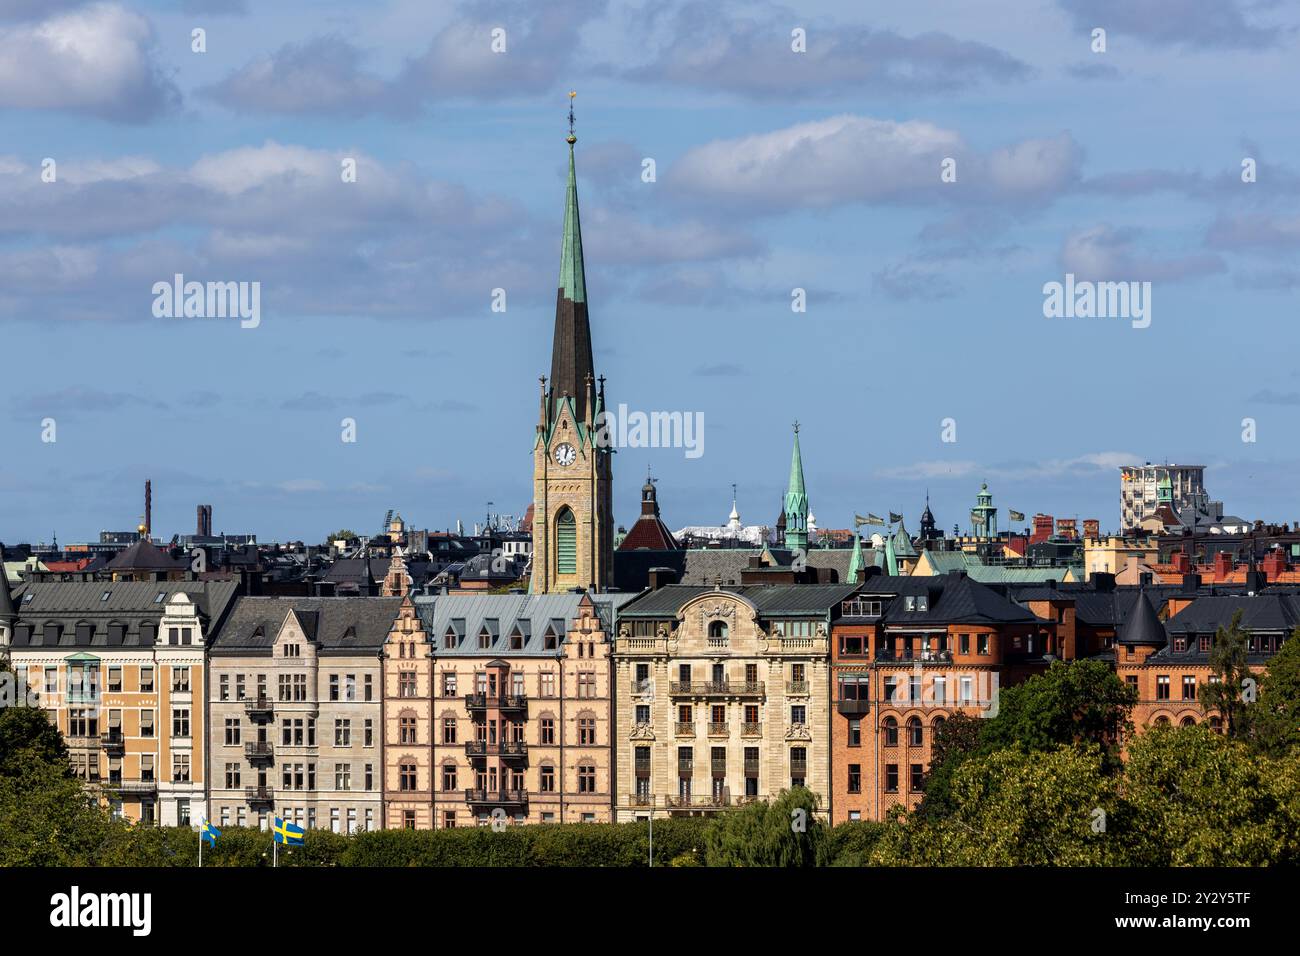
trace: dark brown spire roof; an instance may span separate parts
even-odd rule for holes
[[[124,551],[112,559],[106,566],[106,570],[115,572],[136,571],[168,571],[185,570],[189,566],[182,560],[173,558],[142,537]]]
[[[1130,613],[1118,630],[1117,641],[1122,644],[1161,647],[1167,643],[1167,637],[1164,625],[1160,621],[1154,608],[1145,592],[1141,591]]]

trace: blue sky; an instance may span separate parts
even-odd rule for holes
[[[1293,4],[1242,0],[1019,0],[996,3],[621,3],[241,2],[106,3],[0,0],[0,449],[0,540],[80,540],[137,523],[143,479],[153,478],[156,533],[192,530],[195,503],[213,504],[215,530],[314,540],[341,526],[372,532],[390,507],[419,527],[443,528],[493,510],[521,514],[529,499],[537,377],[547,371],[562,218],[566,92],[577,89],[579,187],[596,360],[614,405],[704,414],[705,455],[691,460],[679,449],[621,449],[616,460],[616,518],[630,524],[648,465],[657,476],[669,525],[724,522],[735,481],[743,521],[772,522],[788,472],[791,421],[799,419],[811,505],[821,527],[848,527],[854,512],[903,511],[914,530],[927,488],[941,525],[964,524],[982,479],[1000,506],[1118,523],[1118,463],[1163,460],[1206,463],[1209,491],[1242,517],[1296,521],[1300,380],[1294,360],[1300,245],[1300,15]],[[263,321],[154,318],[152,285],[179,272],[199,281],[260,281]],[[1152,283],[1152,321],[1044,318],[1042,286],[1065,276]],[[339,441],[342,418],[357,420],[357,442]],[[341,182],[340,162],[357,159],[358,182]],[[940,182],[940,161],[957,160],[957,182]],[[793,288],[807,289],[807,312],[790,311]],[[1243,158],[1257,161],[1257,182],[1241,182]],[[806,30],[807,53],[791,52],[793,29]],[[493,288],[507,290],[506,312],[490,310]],[[955,418],[957,442],[941,442],[943,419]],[[194,28],[206,30],[206,53],[191,51]],[[42,442],[43,419],[57,422],[57,442]],[[1106,29],[1106,52],[1091,51],[1095,27]],[[42,182],[43,159],[56,160],[57,181]],[[1245,417],[1256,420],[1257,441],[1241,441]],[[642,182],[643,159],[655,160],[656,182]],[[505,30],[506,52],[491,52],[496,27]]]

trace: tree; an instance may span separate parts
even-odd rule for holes
[[[1284,641],[1280,650],[1269,662],[1267,671],[1260,679],[1260,690],[1257,702],[1245,706],[1250,743],[1257,752],[1279,757],[1300,751],[1300,627],[1297,627],[1288,640]]]
[[[1119,765],[1118,749],[1121,736],[1131,728],[1129,717],[1138,692],[1120,680],[1105,661],[1082,660],[1069,663],[1056,661],[1044,672],[1014,686],[1000,690],[998,715],[986,721],[981,737],[981,748],[987,751],[1015,746],[1031,751],[1052,749],[1063,744],[1092,744],[1101,748],[1108,770],[1114,771]]]
[[[895,820],[874,847],[869,861],[875,865],[958,866],[1105,865],[1121,853],[1124,841],[1109,838],[1106,825],[1114,803],[1115,779],[1104,771],[1102,748],[1092,745],[1084,747],[1066,746],[1031,753],[1017,747],[969,757],[955,770],[951,783],[954,810],[946,815],[925,816],[897,811]]]
[[[817,799],[807,788],[797,787],[782,792],[774,802],[756,802],[720,816],[706,834],[706,865],[713,867],[753,866],[762,867],[815,866],[825,857],[826,828],[816,816]]]
[[[19,706],[0,709],[0,777],[18,777],[26,766],[36,763],[47,763],[67,776],[72,776],[67,748],[58,729],[51,724],[45,712],[38,708]]]
[[[946,719],[934,732],[932,744],[930,768],[925,781],[925,794],[919,811],[922,815],[945,814],[951,811],[951,780],[954,773],[968,757],[979,751],[981,736],[986,720],[963,713],[957,713]]]
[[[326,542],[330,543],[336,540],[352,540],[358,537],[355,533],[347,529],[343,529],[332,534],[327,537]]]
[[[1253,756],[1242,742],[1222,737],[1202,725],[1193,727],[1152,727],[1136,738],[1130,747],[1120,792],[1130,821],[1124,832],[1132,864],[1154,866],[1255,866],[1286,861],[1279,858],[1288,845],[1294,849],[1298,809],[1294,769]]]
[[[1218,627],[1209,657],[1212,679],[1200,687],[1200,699],[1205,709],[1218,711],[1224,722],[1226,735],[1233,738],[1244,735],[1248,732],[1246,707],[1248,702],[1242,694],[1246,687],[1254,687],[1255,677],[1247,662],[1249,632],[1241,626],[1242,610],[1234,612],[1228,627]],[[1254,693],[1247,693],[1246,697],[1254,698]]]

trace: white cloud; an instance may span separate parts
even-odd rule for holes
[[[143,122],[169,110],[179,103],[180,93],[153,61],[154,34],[148,19],[113,3],[99,3],[36,21],[0,28],[0,106],[11,108],[67,110],[125,122]]]
[[[1155,258],[1138,250],[1136,243],[1141,231],[1134,229],[1118,229],[1106,223],[1069,233],[1063,243],[1060,258],[1064,271],[1086,280],[1135,281],[1173,280],[1197,277],[1224,271],[1225,266],[1218,256],[1203,254]]]

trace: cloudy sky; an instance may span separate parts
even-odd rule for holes
[[[743,521],[772,522],[788,472],[791,421],[799,419],[811,502],[820,527],[848,527],[854,511],[903,511],[914,530],[927,488],[941,525],[964,524],[982,479],[1002,507],[1118,522],[1118,464],[1149,459],[1206,463],[1210,490],[1237,514],[1287,522],[1300,518],[1300,369],[1294,358],[1300,297],[1300,17],[1294,4],[1264,0],[1046,0],[772,3],[672,2],[429,2],[0,0],[0,540],[78,540],[137,523],[143,479],[153,478],[155,532],[191,531],[197,502],[213,504],[215,530],[318,540],[341,525],[373,532],[390,507],[419,527],[442,528],[492,510],[520,515],[528,503],[538,375],[547,373],[562,219],[567,91],[577,89],[578,165],[595,354],[613,405],[704,415],[705,453],[625,448],[616,457],[616,517],[630,524],[648,466],[657,476],[669,525],[723,522],[735,482]],[[197,281],[261,282],[261,321],[154,317],[153,285],[178,273]],[[1043,285],[1075,279],[1151,282],[1150,327],[1121,318],[1045,318]],[[342,419],[356,420],[356,442],[341,441]],[[493,289],[506,290],[506,311],[492,311]],[[794,289],[806,290],[806,312],[792,311]]]

